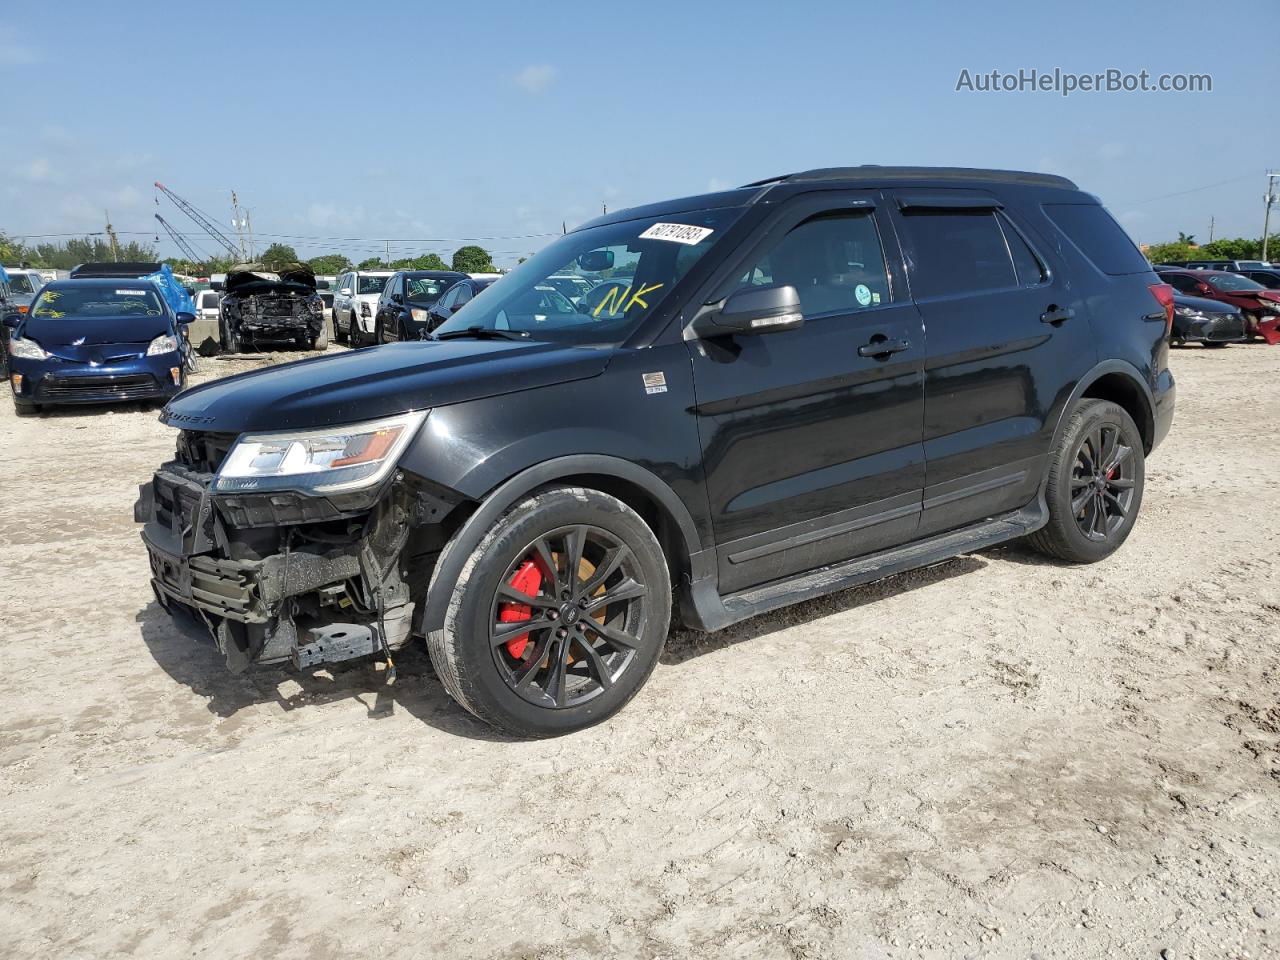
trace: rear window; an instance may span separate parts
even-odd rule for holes
[[[1123,275],[1148,272],[1151,266],[1127,234],[1102,206],[1094,204],[1044,204],[1045,211],[1050,218],[1068,237],[1081,252],[1101,271],[1110,275]]]

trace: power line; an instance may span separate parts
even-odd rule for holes
[[[1254,177],[1256,173],[1251,172],[1225,180],[1201,186],[1148,198],[1144,200],[1134,201],[1132,205],[1139,205],[1194,193],[1237,182]]]

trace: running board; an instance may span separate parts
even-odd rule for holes
[[[691,583],[687,598],[682,601],[682,616],[688,626],[708,631],[714,631],[767,612],[909,570],[928,566],[1026,535],[1042,527],[1047,521],[1047,511],[1038,503],[1033,503],[1022,510],[930,538],[804,573],[723,597],[716,594],[712,577]]]

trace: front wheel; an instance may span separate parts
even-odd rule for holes
[[[566,734],[603,721],[621,709],[648,679],[664,646],[670,618],[671,594],[669,569],[655,535],[643,519],[620,500],[596,490],[556,486],[530,496],[503,515],[475,548],[453,588],[442,630],[430,632],[428,646],[434,668],[452,697],[477,717],[516,737],[542,737]],[[428,590],[449,588],[434,581]]]
[[[1142,436],[1126,410],[1109,401],[1091,399],[1080,402],[1070,415],[1062,437],[1051,457],[1046,493],[1050,522],[1028,538],[1031,545],[1048,556],[1074,563],[1089,563],[1101,560],[1113,553],[1130,534],[1140,509],[1144,488],[1145,466]]]
[[[349,340],[348,332],[343,330],[338,321],[338,313],[334,309],[333,316],[333,334],[335,342],[339,344],[347,344]]]

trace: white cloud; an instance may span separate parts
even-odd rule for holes
[[[132,186],[128,185],[106,192],[106,200],[112,208],[122,208],[126,209],[133,208],[139,205],[142,199],[142,193]]]
[[[18,176],[33,182],[46,182],[54,179],[54,173],[51,163],[47,158],[36,157],[17,168]]]
[[[555,79],[558,72],[554,66],[545,65],[529,65],[514,76],[515,83],[529,93],[536,95],[543,93]]]
[[[41,62],[43,55],[39,48],[34,47],[24,39],[20,38],[14,31],[0,27],[0,67],[7,66],[25,66]]]

